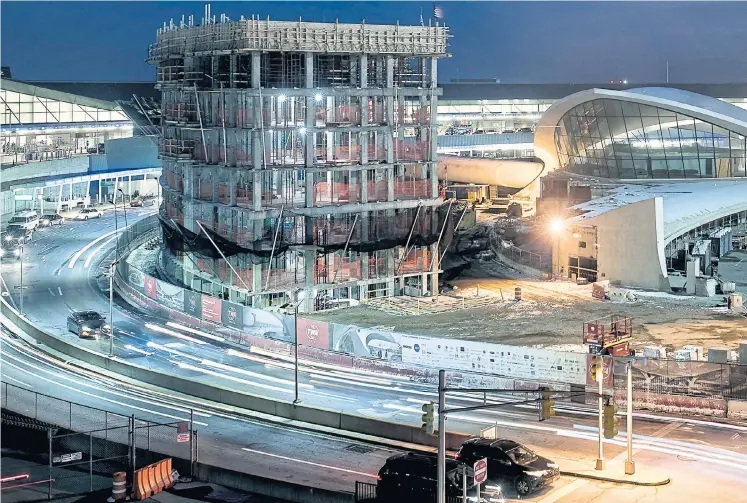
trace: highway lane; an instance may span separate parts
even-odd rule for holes
[[[128,333],[117,333],[116,356],[171,372],[286,400],[292,399],[292,372],[288,362],[276,356],[249,351],[245,348],[233,351],[187,331],[166,325],[166,320],[150,317],[145,322],[162,330],[167,328],[171,333],[157,332],[145,326],[136,310],[125,306],[117,310],[117,325]],[[69,259],[101,235],[113,231],[113,219],[104,217],[101,222],[70,223],[60,228],[41,230],[35,242],[36,248],[25,270],[25,278],[29,279],[25,306],[28,314],[46,328],[77,342],[75,336],[64,332],[64,316],[69,308],[94,308],[104,312],[108,311],[108,304],[95,279],[99,271],[99,260],[112,253],[113,241],[107,248],[105,239],[87,249],[70,268]],[[301,367],[301,396],[305,403],[375,417],[414,424],[419,423],[420,407],[426,400],[435,400],[435,387],[382,376],[355,374],[345,369],[329,369],[316,364],[306,364]],[[476,433],[482,427],[498,424],[501,434],[524,442],[541,451],[551,451],[559,458],[592,460],[595,456],[596,420],[593,409],[584,406],[564,405],[557,418],[541,424],[536,421],[536,410],[530,405],[458,415],[448,421],[452,429]],[[667,435],[672,437],[670,443],[649,440],[658,429],[671,423],[672,419],[653,414],[651,418],[636,420],[637,439],[651,452],[661,449],[670,450],[669,456],[694,455],[715,447],[709,454],[730,456],[744,447],[745,429],[718,426],[688,419]],[[9,284],[17,283],[17,265],[5,263],[2,271]],[[473,405],[482,398],[450,398],[450,403]],[[103,353],[108,353],[108,339],[89,343]],[[621,445],[610,443],[608,449],[613,456],[624,449]],[[143,215],[129,211],[128,215],[130,223]],[[289,449],[300,461],[310,461],[298,457],[298,449]],[[205,344],[183,339],[188,336]]]

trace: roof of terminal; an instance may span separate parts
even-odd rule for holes
[[[717,98],[747,98],[747,83],[703,84],[652,83],[620,84],[599,83],[593,84],[512,84],[490,83],[444,83],[440,85],[443,89],[443,94],[438,100],[479,100],[522,99],[536,99],[557,100],[578,92],[590,89],[599,88],[621,91],[647,87],[680,89]]]
[[[630,90],[643,87],[676,88],[717,98],[747,98],[747,83],[705,84],[638,84],[634,85],[612,84],[517,84],[479,83],[444,83],[439,85],[443,88],[443,95],[439,100],[471,100],[530,99],[557,100],[577,92],[589,89],[600,88],[615,90]],[[79,82],[11,81],[85,97],[107,101],[130,100],[133,94],[142,97],[160,99],[160,91],[155,88],[155,82]]]
[[[627,205],[660,196],[663,201],[664,233],[665,240],[674,237],[695,227],[703,222],[719,218],[722,214],[745,210],[747,206],[744,195],[747,191],[747,180],[717,180],[712,179],[687,182],[668,182],[660,183],[654,182],[627,184],[614,189],[606,195],[574,206],[569,209],[585,212],[570,219],[570,221],[581,222]]]

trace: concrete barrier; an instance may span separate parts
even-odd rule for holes
[[[747,420],[747,401],[727,400],[727,417],[731,419],[738,419]]]
[[[10,321],[39,342],[70,357],[144,383],[169,389],[178,393],[274,416],[343,430],[355,433],[367,434],[404,442],[433,446],[437,446],[437,438],[426,435],[416,426],[362,417],[331,410],[316,408],[268,398],[169,374],[123,361],[77,346],[38,329],[8,305],[3,298],[1,305],[2,312]],[[469,435],[451,432],[447,437],[447,448],[456,450]]]

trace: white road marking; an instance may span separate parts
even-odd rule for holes
[[[54,297],[55,295],[53,291],[52,292],[51,288],[48,288],[49,293]]]
[[[58,292],[61,297],[63,294],[61,289],[62,288],[58,286]]]
[[[377,479],[378,475],[370,474],[356,471],[313,462],[289,457],[246,448],[242,448],[242,450],[253,453],[277,458],[295,462],[319,467],[363,476]]]
[[[118,238],[116,237],[118,236],[112,236],[111,238],[105,241],[100,245],[89,255],[84,264],[84,268],[88,268],[90,264],[90,263],[93,259],[101,250],[104,247],[112,241]]]
[[[93,241],[89,243],[73,255],[68,264],[68,268],[71,269],[75,266],[75,264],[86,251],[95,245],[99,242],[115,234],[123,232],[124,228],[116,231],[112,231],[101,236],[100,236]]]

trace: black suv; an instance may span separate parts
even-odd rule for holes
[[[67,319],[67,325],[68,331],[72,332],[82,338],[90,337],[94,338],[100,333],[108,334],[109,326],[105,324],[105,319],[98,313],[94,311],[78,311],[70,314]]]
[[[7,246],[19,246],[27,243],[32,240],[33,232],[32,230],[14,226],[9,228],[8,232],[4,235],[3,244]]]
[[[423,502],[433,503],[437,494],[437,458],[435,454],[407,452],[389,457],[384,465],[379,471],[377,489],[377,500],[384,502],[406,501],[410,503]],[[445,484],[447,501],[455,501],[462,496],[463,474],[466,468],[468,486],[468,496],[476,496],[476,489],[473,482],[473,468],[451,458],[446,458],[446,473]],[[487,487],[481,492],[482,500],[489,502],[504,502],[499,487]]]
[[[489,439],[475,438],[465,441],[457,455],[457,459],[469,465],[482,458],[487,458],[488,472],[488,479],[492,481],[502,480],[512,483],[518,494],[524,496],[554,482],[559,476],[559,466],[546,458],[539,456],[527,448],[511,440],[505,439]]]

